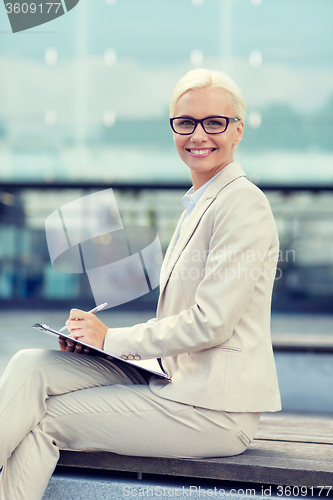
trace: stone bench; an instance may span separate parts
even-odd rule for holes
[[[172,459],[124,456],[106,452],[86,451],[80,452],[76,451],[62,450],[58,467],[63,471],[78,470],[89,472],[94,471],[131,473],[141,480],[146,475],[156,475],[171,478],[178,477],[260,484],[265,485],[282,485],[312,487],[333,485],[333,420],[328,416],[313,416],[280,413],[276,414],[262,414],[257,434],[252,444],[243,454],[234,457],[199,459]]]

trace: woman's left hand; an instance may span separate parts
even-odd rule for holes
[[[73,352],[86,354],[90,354],[90,349],[87,347],[66,338],[60,337],[59,337],[58,341],[60,350],[64,352]]]
[[[66,325],[71,337],[75,340],[84,342],[94,347],[101,349],[104,347],[104,342],[108,327],[101,322],[94,314],[77,309],[73,309],[70,311],[70,315],[66,323]]]

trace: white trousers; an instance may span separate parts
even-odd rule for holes
[[[0,500],[41,500],[59,457],[59,448],[104,450],[126,455],[168,457],[211,457],[236,455],[242,453],[253,439],[259,420],[260,413],[233,413],[216,411],[195,407],[161,398],[153,393],[135,368],[126,365],[126,373],[117,365],[110,361],[93,356],[50,350],[31,349],[20,352],[13,357],[0,380],[0,464],[3,468],[0,478]]]

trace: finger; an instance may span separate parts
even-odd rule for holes
[[[72,334],[74,335],[71,335],[75,341],[79,341],[79,339],[83,339],[84,341],[84,336],[82,335]]]
[[[85,318],[88,313],[79,309],[71,309],[69,319],[72,320],[81,320]]]
[[[90,351],[89,348],[85,347],[83,350],[84,355],[85,354],[89,354]]]
[[[59,346],[61,351],[65,351],[66,349],[66,340],[64,338],[60,337],[59,336],[58,343],[59,341]]]
[[[65,351],[68,352],[73,352],[75,348],[75,342],[71,341],[72,340],[67,340],[66,344],[66,348]]]
[[[68,319],[66,322],[66,326],[68,331],[70,332],[76,330],[80,330],[81,328],[81,321],[83,320],[75,319]]]
[[[83,346],[79,344],[76,344],[75,347],[75,351],[73,352],[80,353],[81,353]]]

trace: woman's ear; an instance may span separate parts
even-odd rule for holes
[[[236,130],[235,137],[233,144],[234,145],[238,145],[241,140],[243,136],[244,128],[244,122],[242,121],[238,121],[237,124]]]

